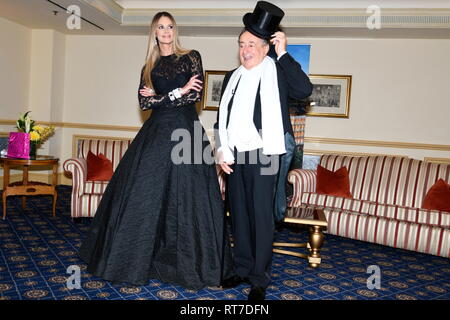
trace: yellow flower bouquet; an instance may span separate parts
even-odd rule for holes
[[[55,133],[55,127],[51,125],[47,126],[36,125],[34,120],[31,119],[30,114],[29,116],[30,111],[23,114],[21,113],[19,118],[16,123],[16,127],[19,132],[29,133],[30,137],[30,154],[35,154],[37,147],[44,142],[51,136]]]

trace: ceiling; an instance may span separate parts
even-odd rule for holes
[[[65,34],[100,35],[144,35],[148,33],[148,25],[155,13],[162,10],[171,12],[176,19],[180,29],[180,34],[186,36],[236,36],[242,27],[242,15],[253,10],[256,0],[234,0],[222,1],[200,0],[67,0],[0,0],[0,16],[33,29],[52,29]],[[270,1],[281,7],[286,13],[282,25],[288,36],[307,38],[313,37],[354,38],[409,38],[450,39],[450,0],[277,0]],[[71,15],[65,11],[70,5],[76,5],[80,10],[81,28],[72,30],[67,27],[66,22]],[[381,30],[368,30],[366,22],[374,11],[366,11],[371,4],[379,7],[381,15]]]

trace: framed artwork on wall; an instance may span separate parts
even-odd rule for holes
[[[309,74],[310,57],[311,45],[309,44],[301,44],[297,45],[287,45],[287,52],[298,62],[299,62],[301,66],[303,71],[307,74]]]
[[[206,70],[205,73],[204,85],[204,89],[202,101],[202,110],[212,110],[217,111],[219,108],[219,106],[223,81],[227,71],[210,70]]]
[[[334,75],[310,74],[309,77],[314,86],[313,91],[309,99],[311,102],[306,114],[308,116],[330,117],[349,118],[349,112],[352,75]]]

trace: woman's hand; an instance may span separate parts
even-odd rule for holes
[[[153,96],[155,95],[155,91],[153,89],[149,88],[146,86],[144,86],[142,90],[141,88],[139,91],[140,95],[144,96],[145,97]]]
[[[183,95],[187,94],[190,90],[194,90],[198,92],[200,92],[202,89],[202,81],[196,78],[200,75],[193,75],[183,88],[181,88],[181,94]]]

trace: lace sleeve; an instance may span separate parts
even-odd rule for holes
[[[204,85],[204,80],[202,63],[200,54],[197,50],[192,50],[188,55],[190,62],[190,71],[189,69],[190,74],[189,79],[195,75],[199,75],[198,79],[202,81],[202,89]],[[176,100],[174,102],[177,106],[190,105],[200,101],[202,97],[203,89],[199,92],[194,90],[190,90],[187,94]]]
[[[203,90],[199,92],[192,90],[178,99],[171,101],[168,94],[160,95],[156,95],[148,97],[142,96],[139,92],[145,85],[143,78],[143,74],[141,72],[141,78],[138,94],[139,101],[140,107],[143,111],[150,109],[158,109],[162,107],[180,107],[193,104],[201,100]],[[202,82],[204,81],[202,64],[201,57],[198,51],[193,50],[188,54],[189,62],[189,66],[187,71],[189,75],[189,79],[194,75],[199,74],[198,80],[199,78]]]
[[[155,95],[153,96],[145,97],[140,94],[140,90],[144,88],[145,84],[145,82],[143,78],[143,73],[141,73],[141,77],[140,84],[138,92],[138,96],[139,102],[140,107],[143,111],[151,109],[158,109],[165,106],[170,104],[172,102],[169,97],[168,94],[164,95]]]

